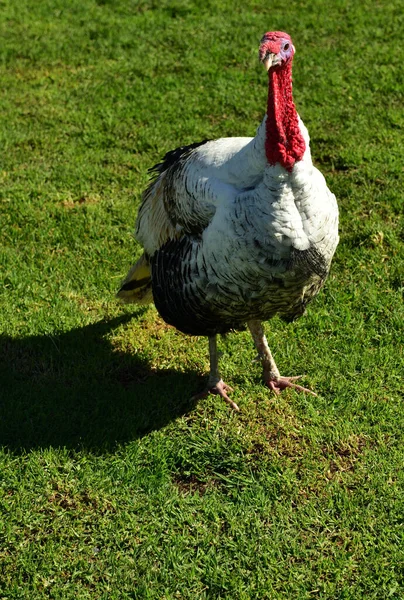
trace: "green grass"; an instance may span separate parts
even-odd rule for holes
[[[273,600],[404,599],[403,280],[403,88],[402,5],[396,0],[328,3],[318,0],[265,5],[261,1],[136,0],[0,1],[1,140],[0,193],[1,247],[0,444],[0,592],[1,600],[72,599],[184,599]],[[140,250],[132,236],[137,206],[148,177],[147,171],[165,152],[184,143],[228,135],[253,135],[266,107],[266,76],[257,60],[257,45],[265,30],[288,30],[297,48],[294,69],[295,102],[311,134],[313,157],[340,202],[341,240],[326,287],[302,320],[288,326],[275,319],[267,327],[269,342],[284,375],[307,373],[305,381],[320,394],[315,398],[288,391],[275,398],[262,386],[250,338],[244,331],[221,341],[223,375],[242,411],[237,415],[215,396],[194,404],[189,398],[202,387],[208,366],[207,341],[183,336],[164,324],[153,309],[122,307],[113,300],[119,282]]]

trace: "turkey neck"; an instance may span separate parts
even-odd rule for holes
[[[297,112],[292,98],[292,60],[286,65],[280,68],[273,68],[269,70],[269,80],[265,148],[267,160],[270,165],[281,164],[286,170],[291,171],[296,161],[302,160],[306,147],[304,140],[300,131]]]

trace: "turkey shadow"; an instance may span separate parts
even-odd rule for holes
[[[59,447],[105,451],[119,444],[142,436],[154,429],[159,429],[174,419],[189,412],[196,404],[190,398],[202,381],[196,370],[183,373],[167,369],[153,370],[145,358],[116,351],[106,337],[109,331],[134,317],[127,315],[107,321],[102,321],[55,335],[40,335],[17,339],[0,335],[0,445],[12,451],[25,451],[36,448]]]

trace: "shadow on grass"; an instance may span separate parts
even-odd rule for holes
[[[103,321],[54,336],[42,335],[19,339],[0,336],[0,445],[14,451],[48,447],[87,448],[93,451],[113,449],[115,445],[141,436],[154,429],[160,428],[193,408],[194,403],[190,398],[201,383],[196,372],[181,373],[171,370],[152,371],[146,359],[116,352],[106,337],[110,330],[130,320],[130,315],[107,321]]]

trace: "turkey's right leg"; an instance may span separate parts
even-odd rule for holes
[[[227,392],[234,391],[231,387],[224,383],[219,373],[218,364],[217,342],[216,335],[209,337],[210,370],[210,372],[207,387],[204,391],[194,397],[194,399],[199,399],[205,397],[210,393],[216,394],[221,396],[234,410],[239,411],[238,405],[228,397]]]

